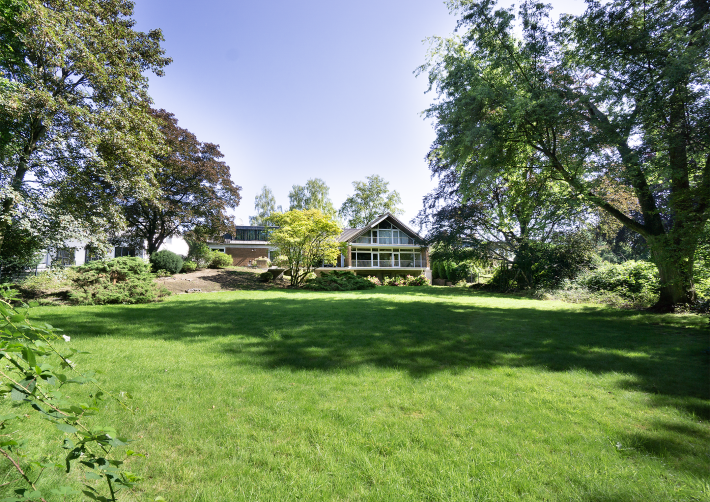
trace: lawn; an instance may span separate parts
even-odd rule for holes
[[[435,501],[560,500],[601,501],[710,500],[710,378],[708,321],[695,316],[668,316],[485,294],[454,288],[381,288],[366,292],[323,293],[288,290],[230,292],[176,296],[161,304],[101,307],[49,307],[36,309],[36,317],[65,329],[75,347],[92,352],[77,362],[103,371],[102,383],[112,391],[133,394],[134,415],[109,403],[105,420],[138,441],[131,447],[147,455],[132,462],[130,468],[145,477],[135,492],[123,494],[123,500],[152,500],[160,494],[168,501],[273,501],[306,500]]]

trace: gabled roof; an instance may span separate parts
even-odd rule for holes
[[[419,235],[392,214],[388,212],[378,216],[363,227],[359,229],[344,229],[338,239],[339,242],[352,242],[385,220],[389,220],[400,230],[416,241],[423,243],[425,241]]]

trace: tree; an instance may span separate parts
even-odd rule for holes
[[[160,45],[163,37],[159,29],[145,33],[133,30],[133,3],[127,0],[104,0],[89,2],[74,0],[11,0],[3,3],[0,43],[3,52],[0,62],[0,120],[3,132],[0,139],[0,249],[10,226],[29,218],[38,221],[51,217],[63,222],[87,228],[94,234],[121,225],[121,214],[115,204],[116,196],[130,193],[148,196],[152,193],[151,174],[156,167],[155,155],[160,149],[160,135],[148,112],[148,72],[162,75],[162,68],[170,62]]]
[[[151,114],[158,124],[167,148],[163,154],[156,156],[159,166],[154,176],[159,192],[158,198],[150,199],[129,197],[124,200],[124,213],[132,234],[141,241],[147,241],[147,251],[151,256],[169,236],[185,234],[189,232],[212,237],[230,230],[234,225],[233,218],[226,214],[227,209],[236,207],[240,201],[240,188],[231,181],[229,165],[220,160],[223,156],[216,144],[199,142],[193,133],[177,125],[178,121],[173,114],[162,110],[151,110]]]
[[[439,99],[426,113],[436,120],[436,137],[431,153],[465,178],[469,172],[485,172],[501,168],[512,171],[523,147],[533,152],[535,164],[543,168],[547,179],[567,183],[573,196],[602,210],[645,239],[662,280],[658,309],[694,301],[693,256],[701,231],[710,214],[710,65],[709,3],[705,0],[679,2],[620,0],[604,4],[590,2],[584,16],[565,16],[558,25],[549,25],[548,7],[530,1],[521,4],[518,27],[512,9],[494,11],[493,0],[454,2],[454,9],[462,14],[458,27],[466,32],[459,38],[437,40],[429,62],[420,69],[429,72],[430,85],[438,90]],[[615,203],[607,187],[618,187],[633,194],[638,204],[638,216]],[[522,30],[522,38],[516,38],[516,30]]]
[[[440,176],[438,188],[424,198],[424,208],[417,217],[421,226],[429,229],[428,241],[437,246],[437,254],[457,261],[469,259],[484,261],[491,259],[511,263],[521,247],[533,242],[550,242],[561,234],[575,231],[584,223],[585,207],[569,195],[570,189],[563,183],[548,180],[540,168],[530,165],[514,170],[500,169],[496,172],[467,172],[470,178],[462,179],[458,171],[441,162],[433,155],[429,160],[434,174]]]
[[[367,182],[353,181],[355,193],[347,198],[340,209],[339,214],[343,219],[348,221],[349,226],[355,228],[361,227],[386,211],[395,215],[404,213],[398,206],[402,203],[400,195],[397,191],[388,192],[389,183],[377,174],[366,177]]]
[[[282,212],[281,206],[276,207],[276,200],[271,189],[266,186],[263,186],[261,193],[255,197],[255,203],[254,207],[257,212],[257,216],[250,216],[249,219],[250,225],[263,226],[268,224],[268,219],[272,214]]]
[[[308,277],[309,273],[321,263],[334,263],[340,252],[340,246],[336,239],[342,230],[340,226],[331,216],[327,215],[316,209],[310,209],[305,211],[293,210],[283,213],[273,213],[267,221],[276,228],[270,231],[269,242],[278,248],[279,254],[287,257],[289,267],[291,271],[291,286],[301,286]]]
[[[305,185],[293,185],[291,192],[289,194],[290,210],[298,210],[317,209],[327,215],[334,217],[336,216],[336,211],[329,197],[329,188],[323,180],[318,178],[308,179]]]

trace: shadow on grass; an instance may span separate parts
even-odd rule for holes
[[[239,364],[252,364],[268,368],[327,371],[347,369],[366,365],[405,370],[416,378],[443,370],[454,371],[468,368],[513,367],[538,367],[553,371],[581,369],[595,373],[620,372],[632,377],[621,384],[622,388],[663,396],[658,405],[672,405],[709,419],[710,377],[706,348],[710,337],[707,329],[670,327],[654,323],[653,315],[593,307],[554,305],[547,302],[519,302],[519,297],[498,297],[500,301],[490,301],[490,295],[463,293],[447,288],[412,289],[406,295],[398,288],[379,288],[373,291],[325,294],[286,290],[264,294],[246,293],[189,296],[164,303],[129,307],[108,307],[47,311],[45,319],[70,333],[85,336],[119,336],[173,340],[194,343],[221,336],[220,350],[234,355]]]

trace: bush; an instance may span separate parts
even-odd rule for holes
[[[150,257],[150,262],[152,265],[154,271],[165,270],[173,274],[179,273],[183,266],[183,259],[175,253],[167,250],[163,250],[155,253]]]
[[[69,294],[69,298],[72,303],[90,305],[148,303],[158,301],[170,294],[166,289],[155,284],[150,269],[151,265],[140,258],[128,257],[122,257],[107,261],[94,261],[75,269],[75,275],[72,279],[74,290]]]
[[[367,276],[366,279],[371,282],[376,286],[381,286],[382,284],[378,277],[374,276]]]
[[[183,261],[183,266],[181,272],[184,273],[194,272],[197,268],[197,264],[195,262],[188,260]]]
[[[188,241],[189,249],[187,259],[195,263],[198,270],[206,267],[210,264],[212,256],[212,251],[206,243],[195,241]]]
[[[274,259],[273,264],[274,265],[280,268],[288,268],[289,264],[288,259],[288,257],[284,255],[280,255]]]
[[[265,283],[270,282],[273,278],[273,276],[271,272],[265,271],[267,272],[264,272],[259,275],[259,279],[260,281]]]
[[[608,264],[587,273],[578,278],[577,282],[591,291],[605,291],[615,293],[625,298],[635,298],[641,296],[648,296],[655,297],[659,292],[660,286],[656,267],[653,263],[642,261],[631,261],[619,264]]]
[[[349,271],[335,271],[310,280],[303,286],[304,289],[324,291],[342,291],[363,290],[375,288],[375,284],[366,278],[357,275]]]
[[[228,254],[218,251],[213,251],[211,254],[211,259],[209,265],[210,268],[224,268],[229,267],[233,265],[233,261],[232,257]]]
[[[385,277],[384,280],[383,285],[388,286],[427,286],[431,284],[424,274],[416,277],[409,275],[405,276]]]

